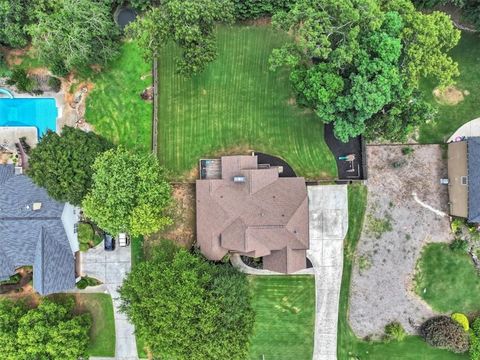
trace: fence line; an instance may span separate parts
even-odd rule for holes
[[[154,55],[153,64],[153,110],[152,133],[152,153],[157,157],[158,151],[158,57]]]

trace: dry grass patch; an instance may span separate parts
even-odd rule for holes
[[[193,245],[195,238],[195,184],[191,183],[181,183],[173,185],[173,205],[170,211],[170,215],[173,220],[173,224],[161,231],[149,236],[145,236],[144,251],[148,255],[152,247],[159,244],[160,240],[165,239],[171,240],[178,245],[189,249]]]
[[[445,88],[436,88],[433,90],[433,94],[435,97],[435,99],[439,104],[452,106],[457,104],[464,100],[464,96],[469,94],[468,90],[463,92],[454,86],[449,86]]]

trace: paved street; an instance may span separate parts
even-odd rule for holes
[[[101,287],[106,289],[111,294],[114,306],[114,311],[116,335],[116,354],[115,359],[120,360],[138,360],[137,350],[134,332],[134,327],[127,319],[126,315],[119,312],[119,307],[120,303],[117,289],[122,283],[124,278],[131,268],[131,256],[130,247],[117,247],[114,251],[108,252],[104,250],[103,242],[96,247],[86,252],[82,253],[82,271],[84,274],[97,279],[105,284]]]
[[[314,360],[335,360],[337,356],[337,330],[339,298],[343,265],[343,242],[348,229],[348,198],[346,185],[321,185],[321,186],[308,186],[309,212],[310,250],[307,251],[307,255],[314,267],[315,271],[316,297],[316,318],[315,323]]]

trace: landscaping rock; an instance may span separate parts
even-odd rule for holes
[[[146,101],[152,101],[154,96],[153,86],[151,86],[147,88],[141,93],[141,98]]]

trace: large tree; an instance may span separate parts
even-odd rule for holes
[[[135,325],[137,335],[145,341],[155,357],[166,359],[207,359],[211,360],[236,359],[245,359],[248,354],[248,343],[254,323],[254,314],[251,304],[251,295],[246,276],[226,264],[217,265],[207,262],[199,255],[190,253],[183,249],[177,248],[165,240],[153,253],[150,259],[136,266],[124,282],[120,290],[123,310]]]
[[[37,14],[37,22],[31,25],[29,30],[32,37],[32,42],[39,57],[45,64],[49,64],[53,71],[60,74],[75,68],[81,68],[93,64],[104,64],[117,54],[119,44],[118,40],[119,30],[113,20],[109,3],[105,1],[87,0],[63,0],[55,3],[54,12],[41,12]]]
[[[28,174],[37,185],[45,188],[50,196],[59,201],[68,202],[74,205],[80,205],[91,186],[93,170],[92,165],[99,154],[113,147],[111,143],[102,137],[92,132],[88,133],[71,127],[64,127],[60,136],[54,132],[47,132],[32,151],[30,155]]]
[[[380,1],[376,0],[300,0],[287,12],[279,12],[274,16],[273,25],[290,33],[293,40],[272,53],[271,61],[272,69],[285,65],[291,66],[291,81],[301,103],[312,108],[323,122],[334,123],[335,136],[345,141],[366,131],[366,124],[375,125],[375,135],[390,139],[404,139],[408,130],[431,117],[431,109],[423,104],[416,89],[421,78],[429,76],[436,77],[441,86],[450,85],[458,72],[457,65],[446,53],[459,41],[460,33],[453,26],[448,16],[438,12],[424,14],[417,11],[409,0]],[[411,102],[416,104],[414,121],[409,120]],[[403,126],[391,126],[396,118]]]
[[[0,339],[2,346],[2,359],[9,360],[54,359],[76,360],[80,358],[88,357],[86,350],[89,342],[89,332],[91,325],[91,317],[87,314],[77,316],[73,312],[74,301],[70,298],[61,303],[57,303],[44,299],[37,308],[29,309],[21,302],[14,303],[6,299],[0,301]]]
[[[0,21],[2,25],[0,28],[0,44],[16,48],[27,46],[28,38],[26,27],[29,23],[28,14],[27,10],[28,6],[27,1],[23,0],[0,0]]]
[[[233,5],[230,0],[165,0],[160,2],[160,6],[152,8],[128,27],[127,32],[136,39],[145,53],[145,58],[150,59],[161,51],[164,46],[172,41],[182,50],[182,57],[177,62],[177,71],[188,76],[202,71],[217,55],[214,30],[216,22],[231,22],[233,18]]]
[[[143,235],[148,235],[157,231],[172,222],[165,212],[171,202],[171,188],[166,179],[165,170],[160,166],[156,157],[150,154],[141,154],[129,152],[123,148],[116,148],[99,155],[93,165],[94,172],[92,188],[83,201],[83,212],[100,227],[113,235],[123,232],[129,232],[132,236]]]

